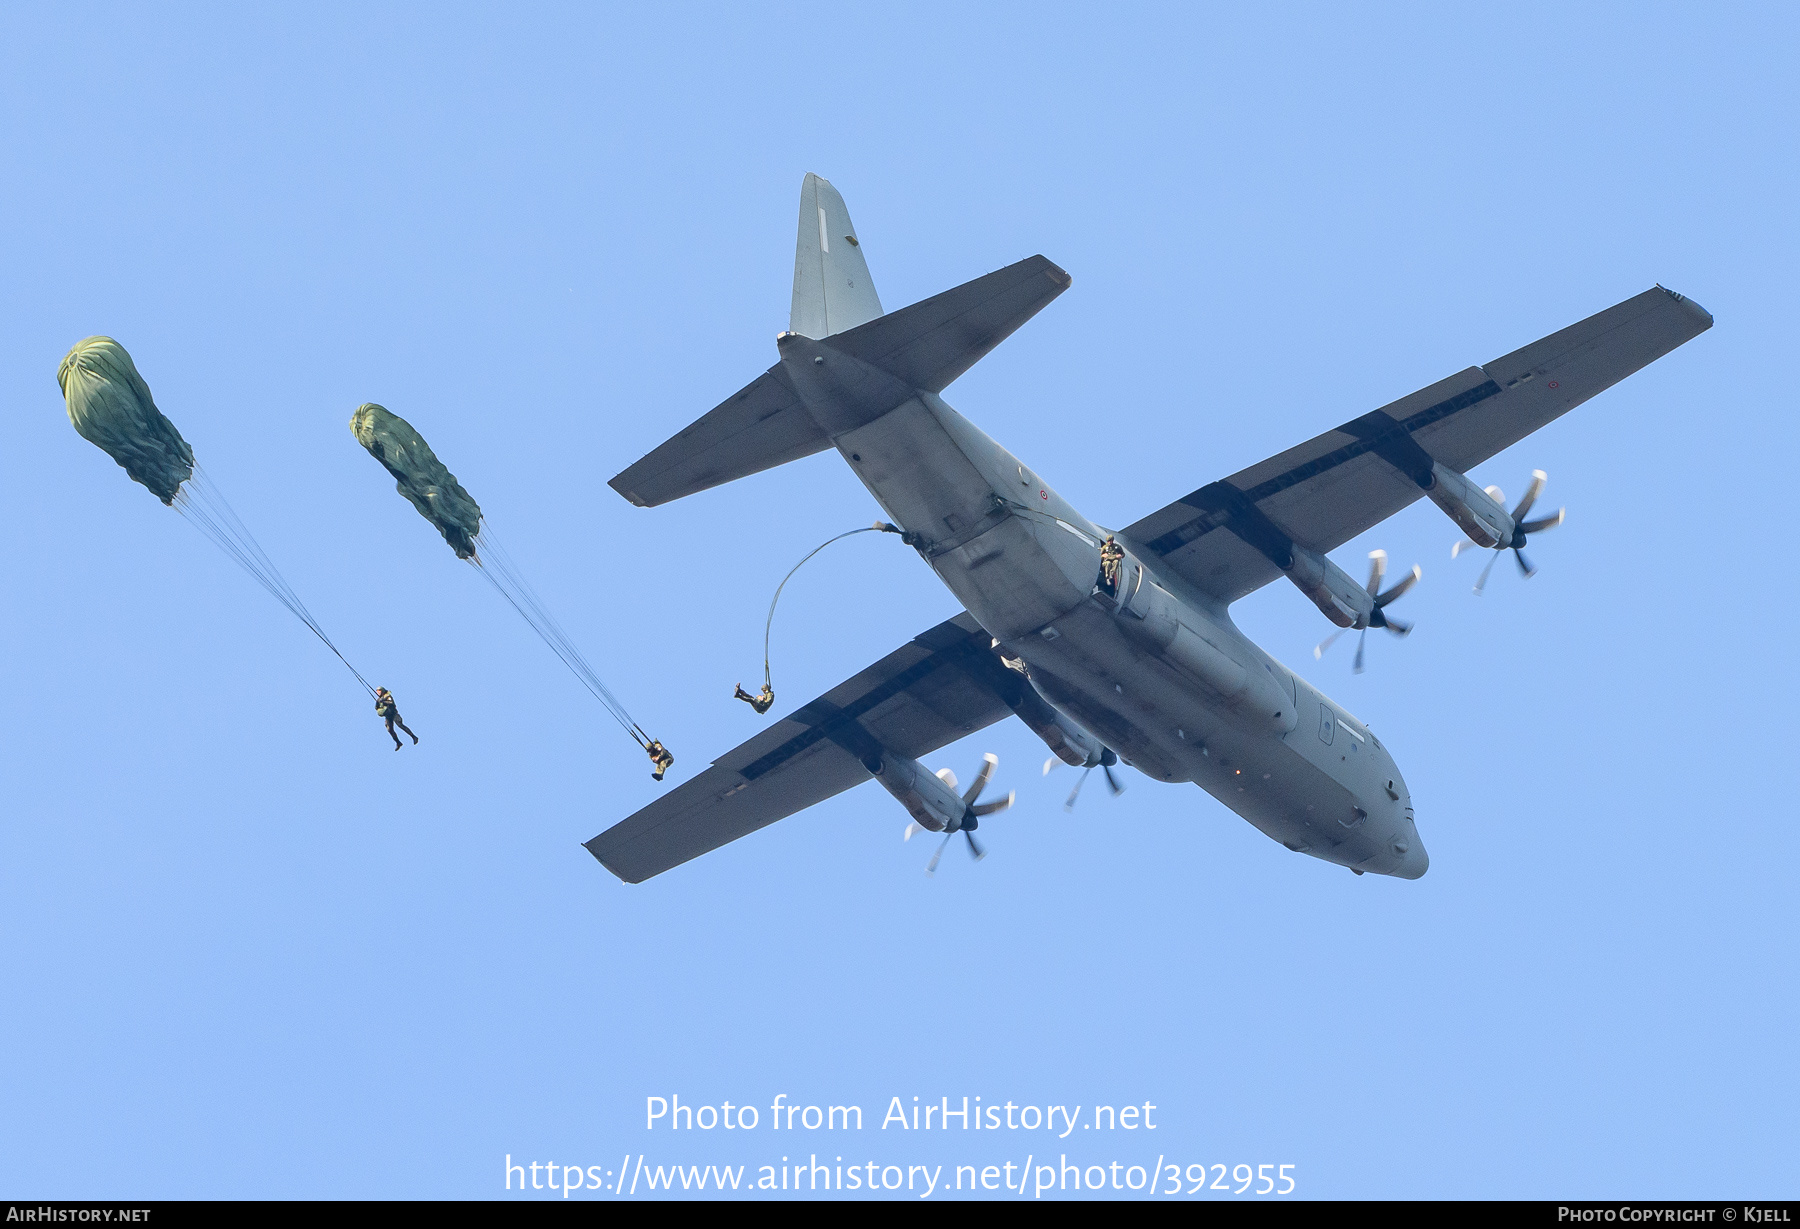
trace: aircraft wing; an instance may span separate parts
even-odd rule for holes
[[[707,770],[586,843],[586,848],[609,870],[630,884],[642,881],[870,779],[861,757],[883,748],[901,756],[920,757],[1012,713],[1003,695],[1009,674],[991,649],[991,636],[965,612],[934,627],[715,761]]]
[[[1475,366],[1190,494],[1122,531],[1144,556],[1159,558],[1190,583],[1229,603],[1277,577],[1291,542],[1325,553],[1407,506],[1425,493],[1413,475],[1436,460],[1464,472],[1711,327],[1713,318],[1693,302],[1658,286],[1479,368]]]

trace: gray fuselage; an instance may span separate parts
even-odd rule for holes
[[[781,338],[782,365],[807,408],[890,518],[914,536],[919,552],[965,607],[1027,672],[1035,691],[1138,769],[1159,781],[1196,783],[1264,833],[1290,849],[1360,871],[1417,879],[1428,868],[1407,789],[1390,754],[1360,722],[1243,636],[1221,603],[1150,564],[1129,541],[1116,585],[1103,584],[1099,551],[1106,533],[1075,510],[1038,475],[933,394],[912,389],[829,347],[790,332]]]

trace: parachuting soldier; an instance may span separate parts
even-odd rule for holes
[[[393,695],[384,687],[378,687],[375,692],[375,703],[377,714],[384,719],[387,731],[393,739],[396,751],[400,750],[403,744],[395,730],[396,725],[410,737],[415,746],[419,741],[416,735],[405,725],[398,711]]]
[[[740,684],[736,685],[734,698],[748,703],[757,714],[765,714],[774,703],[774,692],[770,683],[764,682],[759,695],[753,695],[744,690]]]
[[[674,757],[659,741],[653,739],[645,749],[649,756],[653,767],[652,778],[660,783],[668,769],[674,763]]]

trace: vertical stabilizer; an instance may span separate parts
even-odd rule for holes
[[[818,340],[848,330],[884,315],[843,198],[829,182],[809,172],[804,179],[800,205],[790,331]]]

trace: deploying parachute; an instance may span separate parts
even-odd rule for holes
[[[343,663],[373,696],[374,690],[340,652],[198,464],[192,450],[175,426],[156,406],[150,390],[127,351],[111,337],[95,336],[80,340],[60,362],[57,379],[65,398],[68,415],[78,433],[110,455],[130,476],[187,519],[301,620]]]
[[[397,489],[425,519],[435,526],[458,557],[471,563],[547,644],[578,679],[651,758],[654,778],[660,781],[674,757],[639,726],[601,680],[532,589],[484,520],[482,510],[411,424],[379,404],[365,403],[356,410],[349,423],[353,436],[395,477]]]
[[[429,521],[435,525],[460,559],[476,557],[475,539],[481,530],[482,511],[410,423],[379,405],[366,402],[353,415],[350,424],[354,436],[397,480],[397,489]]]
[[[64,394],[70,419],[79,434],[109,454],[131,477],[154,493],[165,505],[172,505],[182,484],[194,474],[194,452],[170,420],[157,408],[149,389],[126,350],[111,337],[95,336],[82,340],[63,358],[58,369],[58,383]]]

